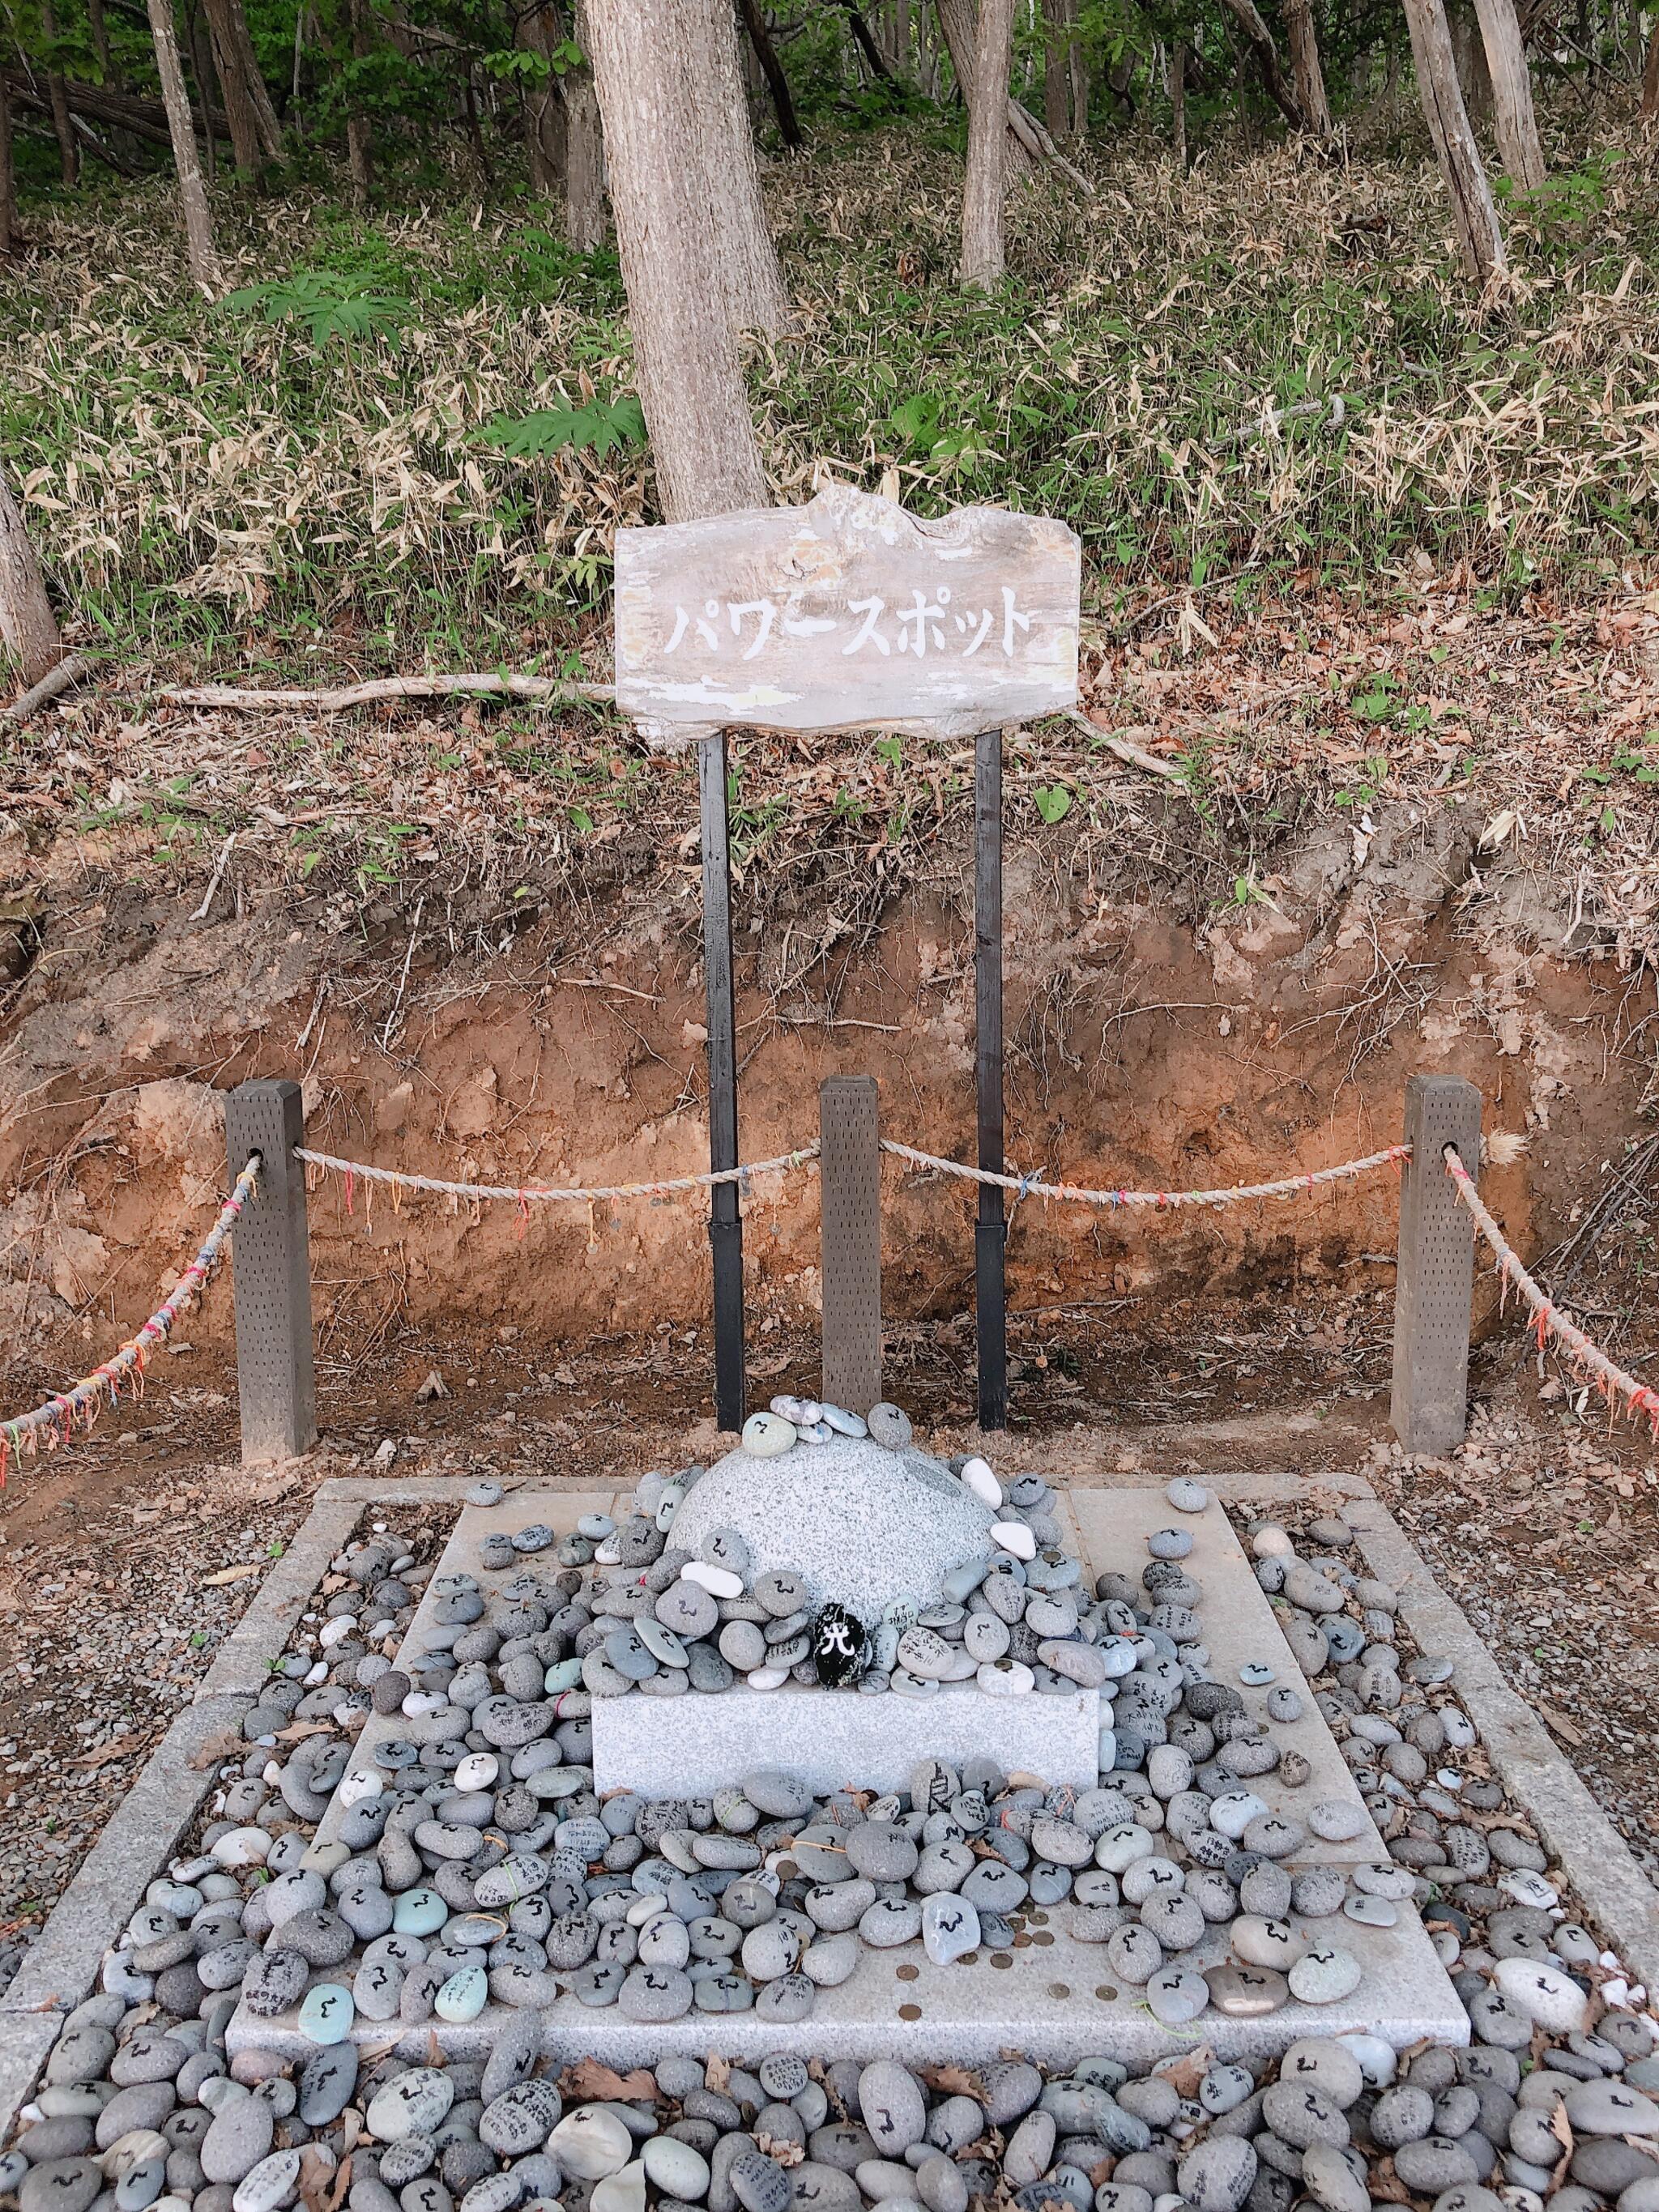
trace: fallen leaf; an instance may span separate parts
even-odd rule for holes
[[[1196,2095],[1198,2085],[1214,2062],[1214,2053],[1210,2046],[1203,2045],[1182,2056],[1172,2064],[1166,2064],[1162,2070],[1163,2077],[1168,2080],[1183,2099],[1190,2100]]]
[[[276,1740],[280,1742],[295,1742],[319,1734],[333,1734],[333,1723],[317,1722],[296,1723],[276,1732]]]
[[[193,1770],[201,1771],[234,1757],[245,1755],[247,1747],[240,1732],[223,1730],[207,1739],[191,1759],[189,1764]]]
[[[941,2096],[965,2095],[981,2104],[987,2100],[987,2091],[976,2074],[959,2065],[947,2064],[940,2067],[919,2069],[921,2078]]]
[[[332,2152],[313,2142],[301,2147],[298,2187],[300,2197],[307,2212],[327,2212],[331,2189],[338,2182],[339,2170]]]
[[[705,2075],[706,2087],[722,2094],[728,2087],[732,2069],[731,2062],[716,2055],[710,2055],[706,2062]]]
[[[805,2155],[805,2147],[791,2140],[777,2141],[763,2131],[758,2131],[756,2139],[757,2148],[761,2154],[770,2158],[781,2167],[787,2168],[804,2161]]]
[[[135,1735],[110,1740],[68,1763],[76,1767],[97,1768],[141,1747],[142,1739]]]
[[[220,1570],[204,1578],[202,1587],[206,1588],[227,1585],[260,1573],[265,1563],[262,1561],[249,1562]]]
[[[559,2079],[560,2094],[569,2101],[639,2101],[653,2100],[656,2093],[653,2078],[642,2068],[623,2076],[596,2059],[584,2058],[565,2070]]]
[[[1587,1740],[1583,1733],[1567,1717],[1553,1708],[1540,1704],[1538,1709],[1541,1717],[1551,1731],[1570,1745],[1576,1747],[1583,1746]]]

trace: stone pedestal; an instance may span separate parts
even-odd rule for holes
[[[950,1685],[927,1698],[787,1686],[769,1692],[737,1686],[716,1696],[654,1699],[636,1696],[595,1700],[592,1716],[594,1784],[599,1794],[627,1786],[648,1797],[703,1795],[767,1766],[802,1776],[818,1796],[844,1787],[900,1790],[918,1761],[933,1755],[957,1764],[975,1754],[991,1759],[1007,1773],[1024,1769],[1050,1784],[1095,1785],[1102,1708],[1097,1690],[999,1698],[970,1684]]]

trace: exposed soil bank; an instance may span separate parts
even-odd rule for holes
[[[577,915],[548,906],[493,958],[468,951],[455,900],[386,904],[368,939],[343,931],[337,903],[251,884],[235,919],[198,921],[191,906],[64,880],[46,886],[17,941],[15,985],[0,1069],[0,1322],[11,1344],[65,1366],[137,1318],[205,1228],[225,1176],[215,1092],[253,1075],[302,1075],[313,1146],[349,1157],[471,1181],[583,1182],[668,1177],[707,1165],[696,899],[643,874]],[[1568,884],[1475,852],[1478,823],[1405,801],[1284,835],[1267,891],[1225,908],[1123,863],[1105,889],[1097,844],[1083,867],[1062,836],[1011,848],[1006,895],[1009,1153],[1017,1165],[1089,1184],[1177,1188],[1266,1179],[1371,1151],[1399,1135],[1403,1080],[1414,1069],[1452,1069],[1482,1086],[1489,1127],[1527,1135],[1526,1152],[1488,1178],[1498,1211],[1523,1253],[1548,1247],[1632,1130],[1649,1070],[1638,1030],[1654,1006],[1651,978],[1579,953]],[[942,836],[944,866],[848,931],[824,896],[750,878],[737,896],[743,1156],[765,1158],[817,1135],[817,1085],[830,1072],[873,1072],[888,1132],[941,1155],[972,1156],[973,944],[962,896],[966,809]],[[709,1299],[702,1204],[676,1198],[534,1212],[356,1191],[350,1216],[337,1182],[313,1198],[312,1238],[319,1330],[348,1354],[404,1319],[514,1325],[535,1342],[701,1319]],[[1394,1236],[1395,1179],[1387,1172],[1291,1202],[1172,1217],[1024,1202],[1010,1233],[1011,1289],[1018,1307],[1376,1282]],[[885,1304],[895,1319],[959,1314],[970,1297],[972,1188],[888,1163]],[[753,1192],[746,1254],[756,1304],[805,1315],[817,1303],[817,1186],[799,1174]],[[223,1336],[229,1302],[221,1284],[191,1333],[205,1343]]]

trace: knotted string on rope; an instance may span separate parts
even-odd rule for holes
[[[1492,1252],[1500,1280],[1500,1312],[1512,1285],[1531,1313],[1530,1330],[1540,1352],[1553,1338],[1579,1371],[1591,1376],[1609,1407],[1609,1427],[1619,1413],[1620,1399],[1630,1419],[1645,1418],[1656,1440],[1659,1440],[1659,1395],[1601,1352],[1584,1333],[1553,1304],[1521,1262],[1477,1191],[1474,1179],[1454,1146],[1447,1145],[1443,1151],[1446,1171]]]
[[[38,1451],[43,1441],[48,1451],[70,1441],[77,1427],[90,1431],[104,1402],[118,1405],[120,1380],[130,1374],[134,1398],[143,1397],[144,1363],[150,1349],[165,1340],[179,1313],[198,1294],[222,1254],[224,1243],[257,1183],[262,1156],[252,1153],[197,1255],[183,1271],[166,1299],[136,1333],[107,1359],[68,1389],[30,1413],[0,1424],[0,1485],[3,1484],[11,1461]]]

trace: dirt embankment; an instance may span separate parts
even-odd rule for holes
[[[696,907],[680,885],[644,877],[578,917],[550,909],[492,957],[457,954],[453,915],[388,898],[367,936],[343,932],[337,903],[251,884],[236,920],[207,920],[60,872],[22,934],[0,1065],[0,1337],[56,1368],[132,1323],[200,1236],[225,1176],[215,1093],[252,1075],[303,1077],[312,1144],[343,1155],[471,1181],[586,1182],[665,1177],[707,1164]],[[1406,1075],[1449,1068],[1481,1085],[1489,1127],[1527,1134],[1528,1150],[1488,1182],[1522,1250],[1547,1247],[1632,1128],[1652,1062],[1641,1044],[1653,983],[1585,953],[1568,890],[1477,853],[1462,816],[1403,801],[1355,823],[1327,817],[1282,840],[1267,893],[1224,906],[1150,887],[1128,863],[1104,892],[1097,865],[1071,874],[1054,840],[1010,851],[1006,900],[1009,1155],[1017,1164],[1087,1183],[1179,1188],[1263,1179],[1373,1150],[1397,1137]],[[838,951],[834,912],[803,902],[786,922],[754,875],[736,898],[743,1155],[761,1158],[816,1135],[817,1083],[830,1072],[874,1072],[888,1132],[942,1155],[972,1156],[973,983],[963,809],[957,848],[933,883],[897,894]],[[358,1189],[349,1217],[333,1181],[311,1203],[319,1328],[338,1352],[362,1348],[402,1319],[512,1325],[543,1341],[702,1317],[709,1292],[701,1205],[666,1199],[516,1212]],[[1012,1293],[1018,1306],[1377,1281],[1371,1255],[1391,1249],[1395,1191],[1387,1172],[1296,1202],[1169,1217],[1024,1202],[1010,1234]],[[971,1187],[888,1162],[885,1303],[896,1318],[960,1312],[972,1288]],[[753,1192],[746,1251],[755,1301],[806,1313],[817,1300],[817,1186],[799,1175]],[[190,1333],[205,1344],[225,1333],[229,1304],[221,1285]]]

